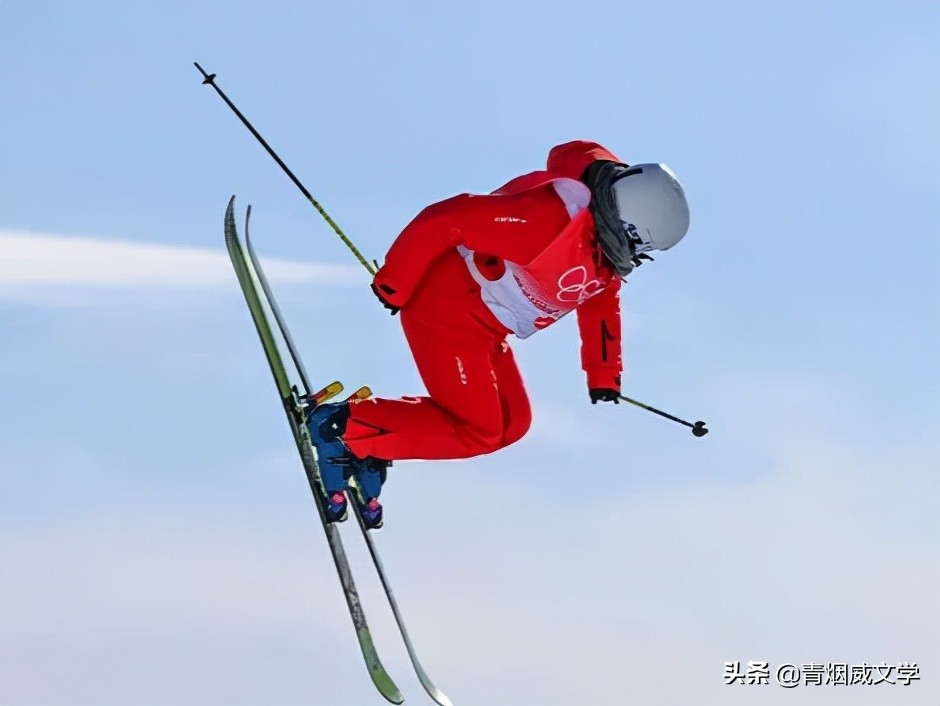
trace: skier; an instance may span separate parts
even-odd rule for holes
[[[683,238],[690,223],[685,194],[672,172],[663,164],[627,165],[596,142],[577,140],[553,147],[548,156],[546,170],[524,174],[487,195],[461,194],[427,207],[397,236],[372,284],[373,292],[393,315],[397,314],[429,396],[359,400],[313,407],[307,421],[320,461],[331,521],[346,519],[345,477],[355,475],[362,490],[361,512],[368,527],[382,526],[382,508],[378,498],[389,462],[400,459],[458,459],[492,452],[518,441],[530,428],[531,412],[523,382],[506,339],[510,333],[524,339],[576,309],[581,341],[581,358],[591,402],[618,402],[621,386],[621,330],[619,296],[621,281],[654,250],[667,250]]]

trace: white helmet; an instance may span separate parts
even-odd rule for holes
[[[618,174],[611,187],[620,218],[637,253],[653,250],[668,250],[685,236],[690,224],[689,208],[683,189],[673,173],[665,164],[633,164]]]

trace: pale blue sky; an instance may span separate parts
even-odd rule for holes
[[[551,145],[579,137],[598,140],[629,161],[665,161],[677,172],[690,198],[693,225],[685,242],[634,274],[624,293],[626,393],[710,426],[704,439],[637,409],[588,404],[572,320],[514,345],[534,404],[535,422],[529,437],[502,453],[462,462],[395,465],[386,490],[388,525],[377,539],[428,672],[458,705],[936,703],[940,649],[940,487],[940,5],[934,2],[81,3],[0,1],[0,705],[380,704],[365,673],[290,436],[222,243],[222,212],[230,194],[254,206],[253,232],[311,375],[393,395],[422,392],[399,328],[372,299],[364,271],[192,67],[202,63],[369,258],[378,257],[422,206],[460,191],[489,191],[517,174],[541,167]],[[724,661],[920,663],[923,679],[910,686],[834,687],[724,686]],[[351,550],[381,654],[411,703],[424,699],[350,530]]]

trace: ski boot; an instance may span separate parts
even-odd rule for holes
[[[353,491],[353,497],[366,529],[380,529],[384,523],[382,506],[378,499],[383,485],[386,479],[387,469],[391,462],[369,456],[364,459],[359,459],[351,456],[351,473],[355,479],[355,487]]]
[[[349,412],[347,403],[323,404],[306,410],[306,423],[317,455],[325,504],[325,514],[328,522],[341,522],[347,519],[347,499],[345,494],[350,466],[348,459],[350,454],[341,438]]]
[[[315,407],[308,413],[307,422],[318,457],[327,497],[331,500],[338,495],[335,490],[340,487],[345,490],[350,476],[355,478],[355,487],[350,495],[356,503],[366,529],[379,529],[383,523],[383,509],[378,499],[390,462],[370,457],[360,459],[351,453],[342,440],[349,414],[349,402],[323,404]],[[343,513],[345,520],[345,506]]]

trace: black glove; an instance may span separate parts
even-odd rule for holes
[[[389,294],[394,294],[394,290],[386,285],[381,285],[381,290],[374,283],[370,286],[373,292],[385,308],[390,311],[391,315],[395,315],[399,312],[400,308],[393,305],[384,298],[382,291],[385,291]]]
[[[595,405],[598,401],[609,402],[613,402],[618,405],[620,400],[619,398],[620,394],[617,390],[606,388],[590,388],[589,392],[591,403]]]

